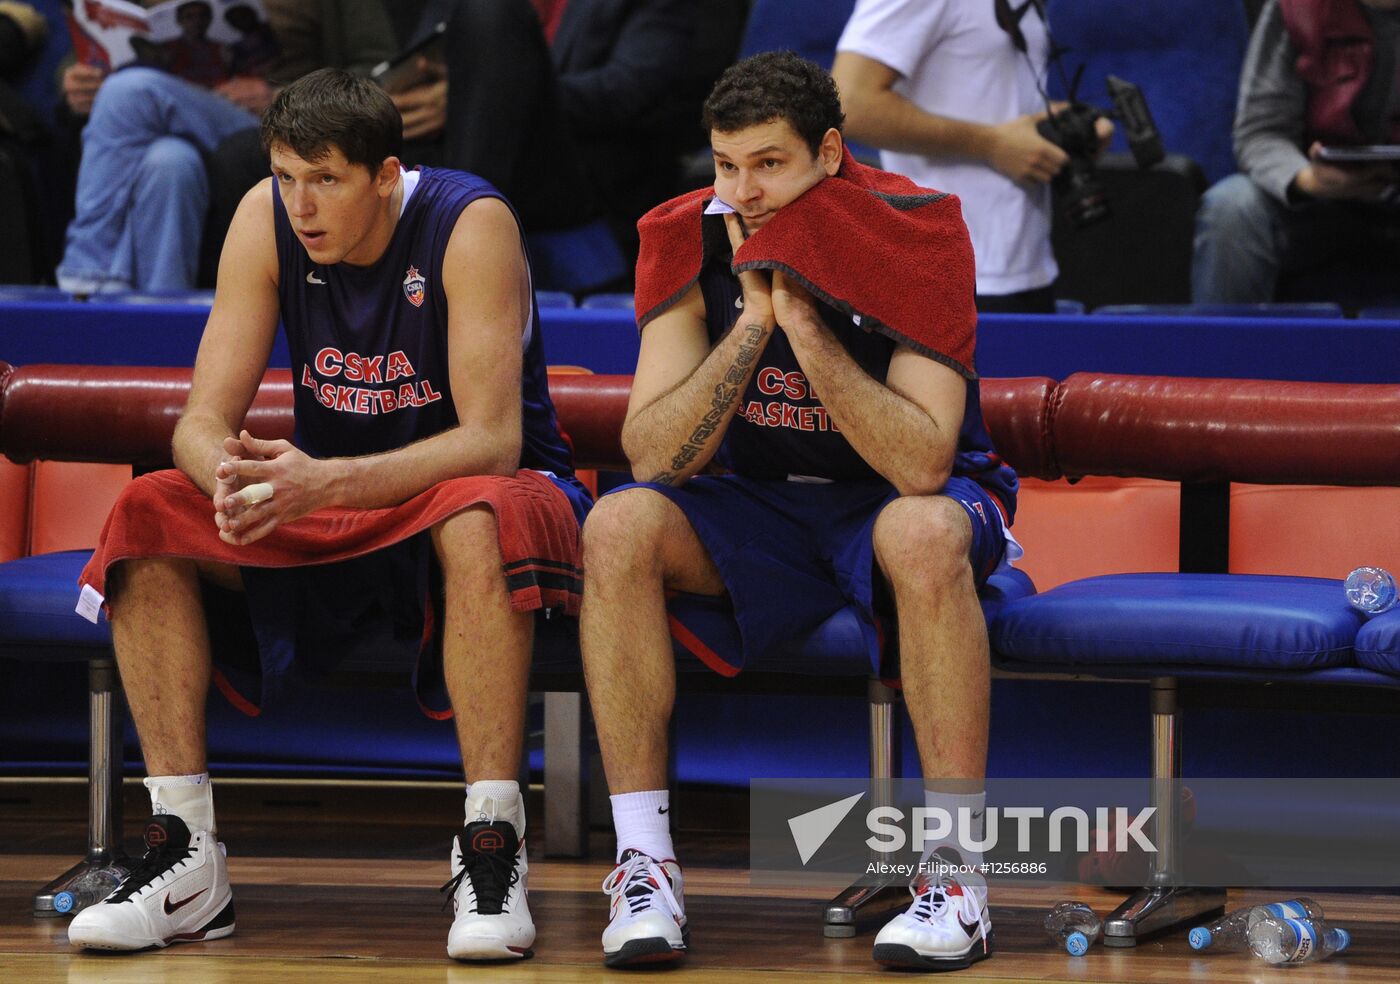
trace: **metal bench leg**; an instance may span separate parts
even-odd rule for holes
[[[871,679],[868,689],[870,736],[870,756],[872,807],[894,804],[893,782],[901,773],[902,742],[901,723],[896,714],[899,693],[877,679]],[[906,891],[905,882],[892,878],[873,883],[865,880],[849,886],[828,903],[824,915],[824,937],[847,938],[856,936],[856,914],[858,909],[868,908],[879,899],[888,899],[896,891],[902,894]],[[882,860],[872,852],[872,860]]]
[[[545,803],[545,839],[546,857],[586,857],[588,844],[587,763],[584,757],[584,697],[580,693],[550,692],[545,695],[544,793]]]
[[[1157,678],[1151,682],[1151,704],[1153,719],[1153,779],[1152,802],[1155,807],[1154,834],[1158,852],[1154,857],[1150,883],[1123,902],[1105,921],[1103,941],[1107,947],[1132,947],[1139,941],[1185,923],[1197,925],[1223,910],[1226,899],[1225,889],[1172,886],[1178,870],[1180,845],[1179,800],[1174,782],[1181,776],[1180,741],[1180,716],[1175,678]]]
[[[118,675],[113,658],[108,657],[89,661],[90,760],[89,765],[89,843],[86,857],[36,892],[31,903],[35,916],[55,916],[67,911],[70,898],[58,899],[62,893],[74,893],[94,877],[111,876],[102,869],[118,867],[124,876],[127,857],[122,846],[122,750],[123,718]]]

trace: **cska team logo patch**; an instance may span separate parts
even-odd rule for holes
[[[419,272],[415,266],[410,266],[403,282],[403,290],[407,300],[416,307],[421,307],[425,297],[425,279]]]

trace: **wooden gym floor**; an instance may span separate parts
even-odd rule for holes
[[[592,861],[566,861],[531,855],[530,902],[539,933],[534,959],[503,965],[458,965],[443,952],[451,916],[440,908],[449,842],[460,816],[460,795],[452,785],[217,783],[221,837],[229,846],[239,928],[230,939],[132,955],[78,953],[68,948],[64,918],[34,919],[29,910],[30,892],[74,861],[85,838],[81,781],[0,780],[0,982],[108,984],[260,984],[266,982],[585,982],[665,975],[708,982],[908,980],[907,975],[879,969],[869,958],[877,918],[854,939],[826,940],[820,933],[821,904],[828,893],[805,890],[774,894],[748,885],[745,836],[733,820],[736,804],[707,804],[698,796],[686,797],[682,810],[719,817],[726,831],[682,831],[677,846],[687,866],[686,895],[694,949],[681,969],[619,973],[602,968],[598,940],[607,906],[599,887],[609,868],[610,836],[595,835]],[[1400,896],[1314,892],[1331,918],[1353,931],[1354,945],[1344,956],[1304,968],[1272,968],[1239,954],[1195,955],[1180,932],[1126,951],[1094,947],[1084,958],[1072,958],[1043,941],[1038,925],[1046,908],[1061,898],[1078,898],[1107,913],[1122,897],[1106,890],[1054,886],[992,890],[996,956],[950,978],[959,982],[1054,981],[1251,982],[1296,981],[1394,982],[1400,976]],[[144,789],[127,784],[129,828],[143,815]],[[1268,898],[1265,892],[1231,893],[1230,906]]]

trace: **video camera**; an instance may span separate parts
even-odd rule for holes
[[[1037,131],[1047,140],[1061,147],[1070,159],[1054,180],[1053,188],[1074,228],[1085,228],[1112,214],[1107,195],[1094,164],[1100,148],[1094,123],[1100,118],[1114,119],[1121,124],[1138,167],[1147,170],[1165,157],[1161,138],[1139,87],[1112,75],[1107,77],[1107,90],[1114,109],[1108,112],[1078,100],[1076,94],[1085,68],[1081,65],[1066,87],[1070,106],[1037,123]],[[1016,49],[1030,59],[1029,46],[1019,22],[1032,9],[1049,28],[1042,0],[1026,0],[1014,8],[1009,0],[994,0],[996,22],[1008,35]],[[1050,37],[1050,60],[1064,82],[1065,74],[1061,60],[1064,52]],[[1038,67],[1030,66],[1047,108],[1051,102],[1041,83]]]
[[[1162,160],[1165,154],[1161,138],[1139,87],[1115,76],[1107,76],[1107,89],[1115,110],[1108,112],[1073,98],[1082,68],[1076,75],[1069,106],[1039,122],[1036,129],[1042,136],[1065,151],[1070,159],[1054,180],[1053,188],[1074,228],[1085,228],[1111,215],[1109,200],[1094,164],[1100,147],[1095,124],[1101,116],[1116,120],[1122,127],[1137,166],[1141,169],[1150,168]]]

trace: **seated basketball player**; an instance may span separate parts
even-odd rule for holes
[[[111,896],[74,917],[68,936],[79,947],[127,950],[224,937],[234,930],[234,909],[206,766],[205,703],[211,679],[245,708],[329,667],[367,639],[431,658],[417,665],[421,700],[447,715],[449,707],[426,692],[445,682],[467,776],[466,819],[452,857],[455,912],[447,952],[464,960],[527,956],[535,935],[526,900],[525,818],[517,782],[535,608],[578,609],[578,527],[589,498],[575,479],[546,388],[544,358],[521,234],[512,209],[487,182],[456,171],[400,169],[401,116],[378,86],[337,70],[322,70],[284,89],[261,122],[274,173],[244,197],[223,248],[215,302],[199,349],[191,395],[172,442],[177,469],[137,479],[120,498],[83,580],[90,598],[106,589],[117,661],[144,752],[153,807],[144,858]],[[241,429],[272,349],[280,317],[292,356],[297,445]],[[256,641],[261,665],[238,667],[219,645],[239,632]]]
[[[661,205],[642,220],[637,302],[642,345],[622,438],[637,481],[600,499],[584,528],[585,590],[581,630],[588,685],[610,787],[617,838],[617,867],[605,884],[612,910],[602,941],[607,965],[678,959],[688,945],[681,875],[670,838],[666,735],[676,689],[665,598],[670,591],[729,597],[743,648],[722,671],[729,676],[782,641],[800,637],[849,604],[873,624],[880,614],[896,616],[903,685],[932,805],[981,810],[988,724],[989,656],[976,587],[1007,555],[1017,478],[995,455],[983,425],[972,358],[975,321],[973,259],[958,201],[845,157],[837,90],[824,70],[789,53],[768,53],[731,67],[704,106],[715,165],[714,186]],[[883,964],[939,970],[966,966],[991,952],[985,882],[974,873],[916,883],[914,904],[880,931],[873,954]],[[948,792],[944,780],[958,780],[964,792]]]

